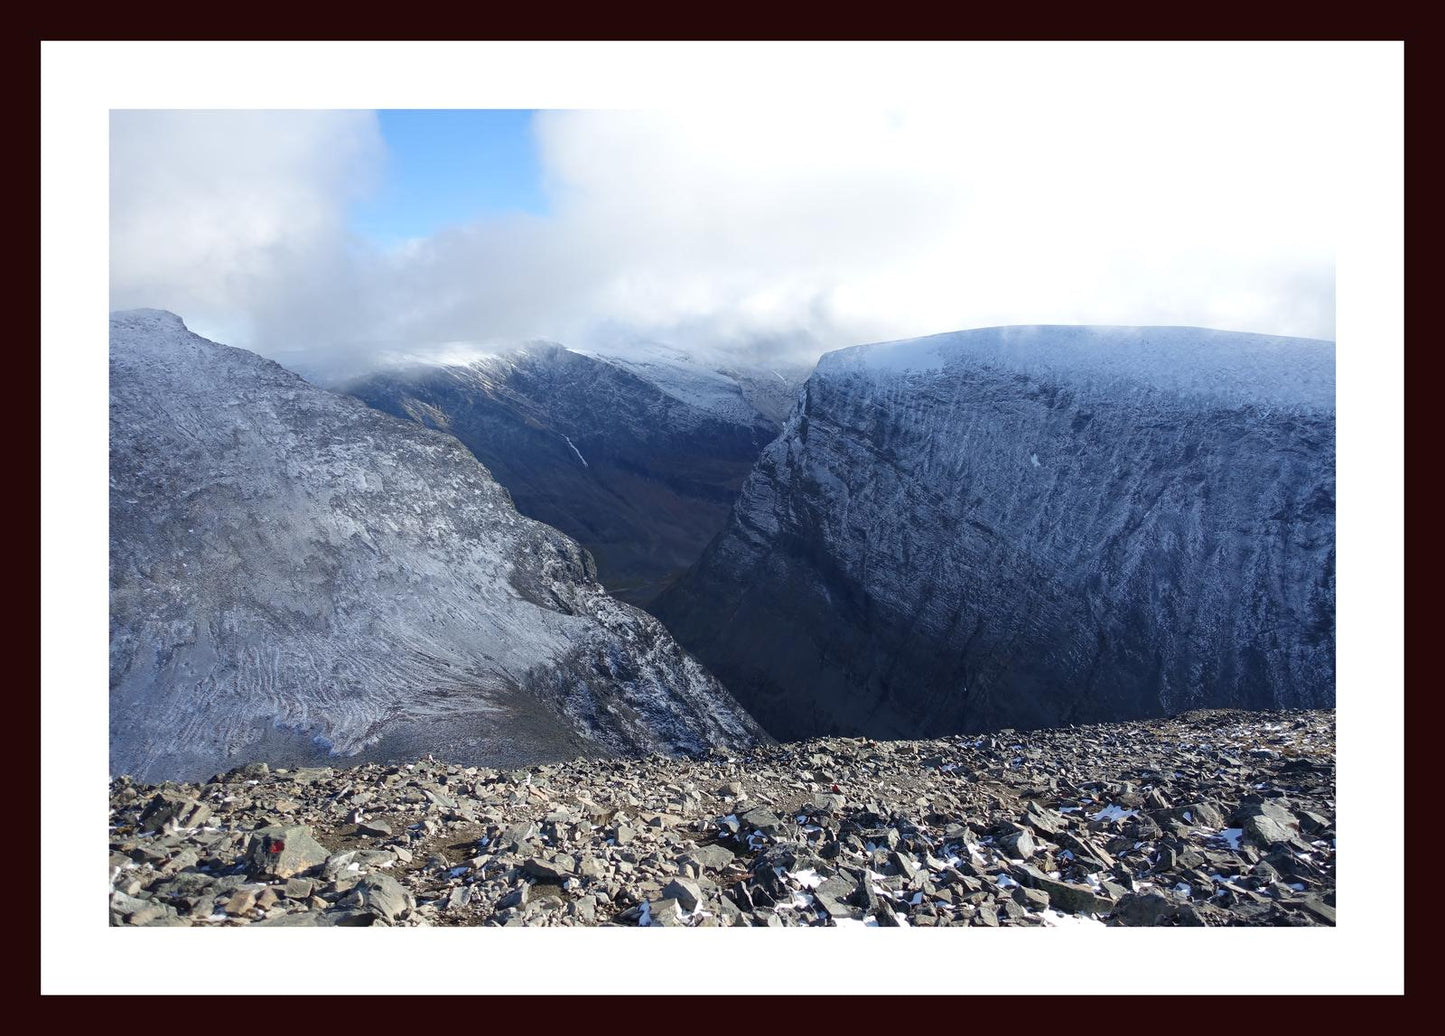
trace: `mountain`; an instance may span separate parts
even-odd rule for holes
[[[562,530],[594,554],[602,583],[618,598],[643,606],[693,563],[724,523],[743,481],[765,445],[773,439],[807,370],[796,366],[761,368],[704,364],[681,352],[656,347],[623,355],[586,355],[549,342],[462,364],[418,364],[377,371],[337,386],[376,409],[455,434],[510,492],[520,512]]]
[[[1008,327],[839,350],[822,357],[779,436],[760,456],[723,530],[696,564],[652,608],[774,736],[787,739],[826,734],[902,737],[1150,717],[1203,706],[1316,707],[1334,703],[1334,345],[1329,342],[1171,327]]]
[[[111,769],[143,779],[197,778],[252,760],[295,765],[343,755],[358,763],[432,753],[449,760],[499,766],[606,753],[687,752],[764,737],[748,715],[651,617],[606,595],[588,553],[558,531],[518,514],[505,488],[452,436],[382,414],[350,398],[320,390],[269,360],[194,336],[174,314],[141,309],[112,315],[110,371]]]

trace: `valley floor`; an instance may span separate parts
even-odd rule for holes
[[[582,760],[508,772],[434,762],[286,771],[251,765],[203,784],[143,786],[121,777],[111,785],[110,917],[114,925],[496,925],[751,926],[1333,925],[1335,916],[1335,742],[1333,710],[1259,713],[1211,710],[1165,720],[905,742],[829,738],[703,758]]]

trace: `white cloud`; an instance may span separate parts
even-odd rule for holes
[[[553,211],[459,226],[387,253],[347,238],[345,209],[384,160],[375,121],[368,113],[123,113],[113,119],[112,301],[115,306],[157,304],[273,356],[344,356],[548,337],[579,345],[633,334],[691,346],[816,352],[857,342],[1001,323],[1170,323],[1333,338],[1334,289],[1329,106],[1309,83],[1238,70],[1218,82],[1141,82],[1137,68],[1104,70],[1066,91],[1001,81],[992,93],[908,108],[721,108],[649,112],[547,111],[534,122]]]
[[[345,111],[114,111],[111,115],[111,307],[151,306],[170,309],[197,323],[262,346],[280,341],[282,335],[313,336],[329,325],[332,307],[348,305],[350,293],[364,287],[354,244],[348,240],[345,223],[346,204],[372,187],[385,151],[374,113]]]

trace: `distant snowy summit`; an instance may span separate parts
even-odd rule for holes
[[[1187,328],[1039,327],[990,328],[845,349],[823,355],[778,438],[760,456],[725,527],[694,569],[657,600],[654,610],[775,736],[789,738],[834,733],[900,737],[1153,716],[1201,706],[1325,706],[1334,704],[1335,431],[1333,342]]]
[[[110,369],[111,771],[148,778],[200,778],[252,760],[295,765],[335,758],[390,759],[425,754],[488,765],[512,765],[591,754],[686,751],[756,741],[762,733],[717,681],[682,650],[656,620],[609,597],[597,583],[591,557],[562,533],[518,514],[506,492],[453,436],[377,412],[350,398],[321,390],[269,360],[195,336],[174,314],[144,309],[112,314]]]
[[[786,416],[798,389],[812,369],[812,363],[803,363],[784,355],[771,360],[751,359],[728,355],[721,350],[697,352],[645,341],[583,353],[629,372],[671,397],[728,421],[752,424],[760,417],[775,427]]]

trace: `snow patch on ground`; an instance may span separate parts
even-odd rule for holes
[[[1092,820],[1099,821],[1110,821],[1118,819],[1125,819],[1138,815],[1138,810],[1126,810],[1116,804],[1110,804],[1101,810],[1090,815]]]
[[[814,870],[809,868],[795,872],[789,872],[789,877],[806,889],[812,889],[821,885],[824,879]]]

